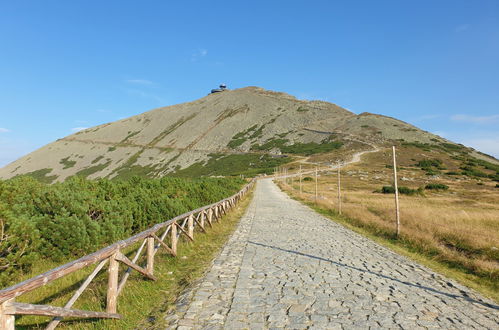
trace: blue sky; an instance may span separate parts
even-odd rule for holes
[[[499,157],[499,0],[493,0],[289,1],[27,1],[0,0],[0,167],[47,143],[70,134],[79,128],[92,126],[126,117],[158,107],[198,99],[223,81],[231,88],[253,85],[289,93],[304,99],[320,99],[336,103],[356,113],[371,112],[395,117],[450,139]]]

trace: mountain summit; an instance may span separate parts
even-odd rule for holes
[[[196,101],[156,109],[125,119],[89,128],[51,143],[27,155],[0,169],[0,178],[9,178],[26,173],[48,182],[61,181],[73,175],[79,175],[91,178],[105,177],[110,178],[140,175],[159,177],[170,174],[195,173],[207,175],[234,174],[221,171],[218,165],[223,163],[227,166],[255,167],[255,171],[249,173],[267,172],[271,167],[287,161],[285,155],[308,155],[340,149],[368,149],[396,141],[414,142],[426,144],[444,143],[449,141],[393,118],[367,113],[357,115],[332,103],[320,101],[303,101],[284,93],[265,90],[257,87],[247,87],[208,95]],[[218,171],[191,171],[210,166]]]

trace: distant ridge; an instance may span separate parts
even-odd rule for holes
[[[73,175],[95,178],[103,177],[112,178],[138,175],[157,177],[181,172],[187,168],[202,167],[209,163],[216,167],[215,161],[224,159],[224,155],[233,155],[239,163],[255,164],[254,155],[265,155],[256,159],[260,162],[264,162],[279,154],[288,152],[299,155],[302,149],[305,154],[331,150],[341,144],[341,148],[369,149],[373,145],[383,145],[401,141],[428,144],[450,143],[451,142],[394,118],[368,113],[355,114],[332,103],[321,101],[303,101],[285,93],[266,90],[258,87],[247,87],[208,95],[195,101],[156,109],[118,121],[89,128],[51,143],[27,155],[0,169],[0,177],[5,179],[24,174],[29,174],[47,182],[61,181]],[[253,155],[246,159],[240,155]],[[488,161],[497,161],[489,156]]]

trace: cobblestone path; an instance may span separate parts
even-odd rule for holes
[[[499,307],[481,297],[473,291],[439,275],[321,216],[288,197],[271,180],[263,180],[258,183],[253,201],[234,234],[215,261],[212,268],[202,280],[179,300],[175,312],[165,317],[171,328],[248,329],[286,328],[293,329],[332,329],[373,328],[416,329],[420,328],[499,329]]]

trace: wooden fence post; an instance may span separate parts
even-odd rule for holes
[[[153,237],[148,237],[147,240],[147,261],[146,270],[152,275],[153,275],[154,269],[154,260],[155,242]]]
[[[108,280],[107,296],[106,309],[107,313],[111,313],[115,314],[117,311],[117,295],[118,283],[119,263],[117,259],[116,259],[118,255],[119,251],[117,251],[109,257]]]
[[[200,218],[200,225],[203,230],[205,227],[205,211],[201,211]]]
[[[210,226],[212,225],[213,210],[211,207],[208,211],[208,215],[207,219]]]
[[[399,202],[398,184],[397,175],[396,154],[395,146],[392,146],[393,156],[393,160],[394,180],[395,197],[396,215],[396,233],[397,237],[399,236],[400,232],[400,223]]]
[[[317,203],[318,195],[318,170],[316,166],[315,171],[315,203]]]
[[[178,241],[177,234],[177,226],[175,222],[173,223],[172,223],[170,232],[171,234],[171,248],[175,255],[177,254],[177,239]]]
[[[0,329],[5,330],[14,330],[15,328],[15,315],[13,315],[5,314],[8,304],[9,304],[14,301],[14,299],[10,299],[0,304]]]
[[[302,166],[300,163],[299,176],[299,191],[301,195],[302,193]]]
[[[194,238],[194,221],[192,213],[188,218],[188,233],[190,237]]]
[[[338,194],[337,192],[338,198],[338,212],[341,216],[342,211],[341,208],[341,178],[340,180],[341,172],[341,164],[338,160],[337,169],[337,178]]]

